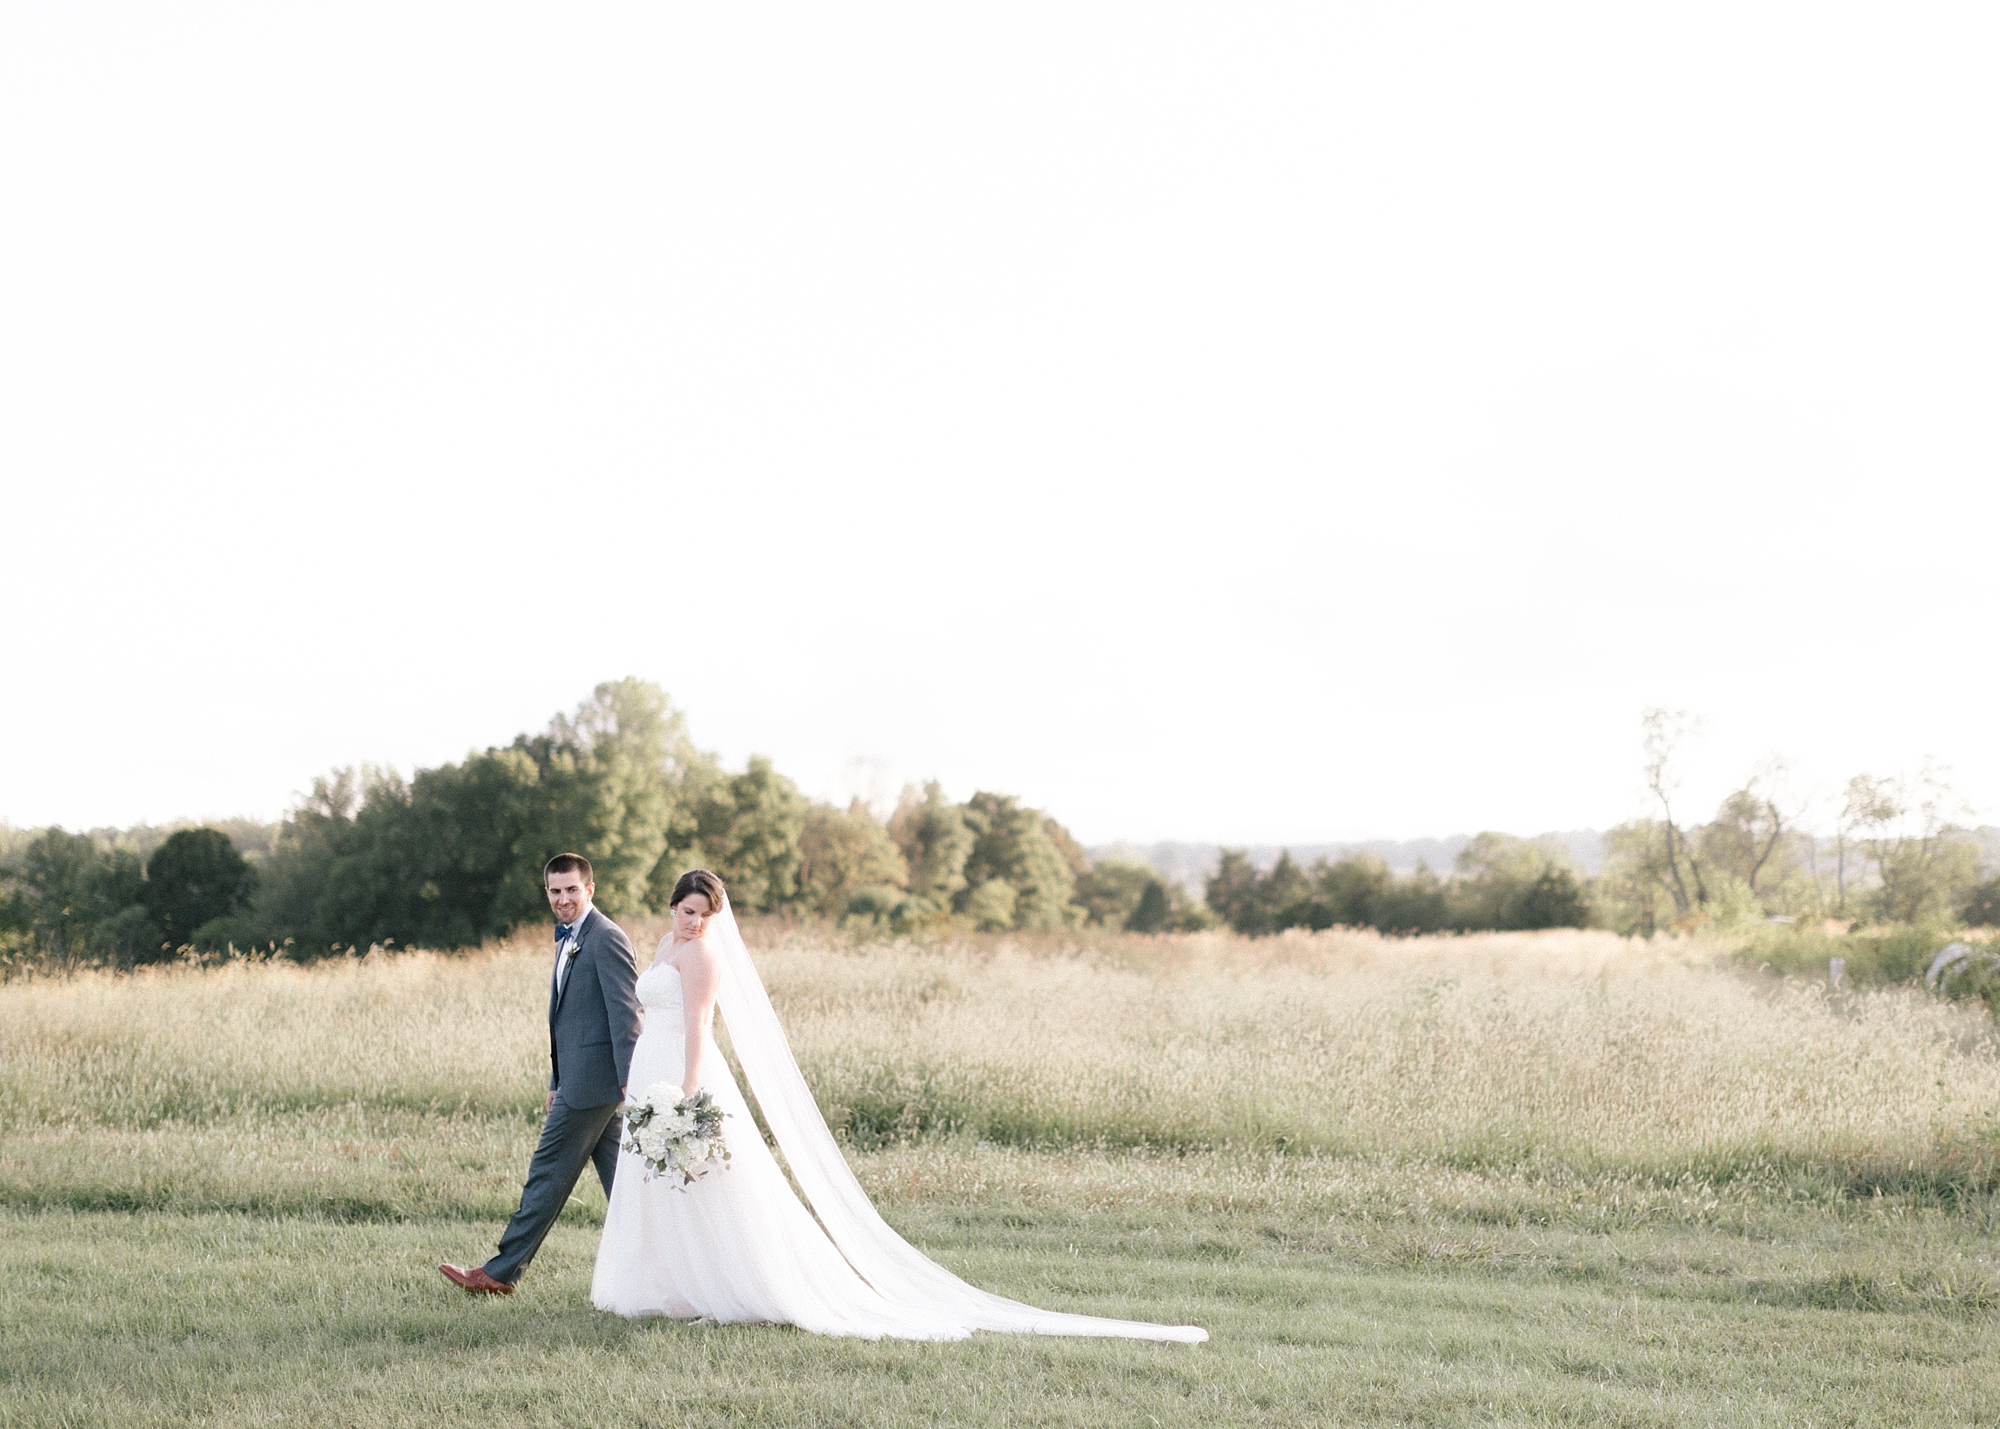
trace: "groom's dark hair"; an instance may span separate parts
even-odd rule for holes
[[[545,867],[544,875],[545,883],[549,874],[576,872],[580,872],[585,883],[594,886],[594,875],[590,863],[583,856],[572,853],[560,853],[549,860]]]

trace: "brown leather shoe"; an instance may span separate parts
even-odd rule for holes
[[[511,1295],[515,1289],[512,1285],[496,1280],[486,1273],[482,1267],[467,1269],[444,1263],[439,1265],[439,1270],[451,1282],[470,1293]]]

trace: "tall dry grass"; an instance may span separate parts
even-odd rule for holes
[[[1593,931],[1406,940],[1338,931],[1250,943],[1230,938],[1137,940],[1067,957],[1010,945],[832,956],[796,946],[771,948],[763,960],[802,1061],[830,1116],[860,1141],[960,1129],[997,1142],[1189,1146],[1268,1146],[1491,1167],[1528,1163],[1713,1178],[1809,1166],[1908,1184],[1929,1178],[1986,1185],[1992,1178],[2000,1051],[1987,1020],[1902,989],[1829,995],[1820,984],[1749,979],[1714,966],[1718,950],[1699,944],[1630,941]]]
[[[1343,932],[1248,942],[1225,935],[1034,942],[996,937],[941,945],[843,946],[807,933],[762,931],[759,962],[828,1118],[862,1149],[953,1135],[1008,1146],[1100,1146],[1403,1159],[1449,1168],[1708,1179],[1807,1173],[1949,1194],[1994,1188],[2000,1054],[1988,1021],[1905,989],[1831,994],[1813,983],[1774,984],[1716,967],[1713,948],[1575,932],[1400,940]],[[212,1158],[232,1158],[228,1185],[254,1183],[264,1161],[314,1147],[310,1177],[340,1182],[366,1207],[417,1194],[433,1205],[461,1190],[489,1214],[518,1183],[521,1139],[541,1107],[548,951],[539,938],[461,958],[418,953],[317,966],[245,965],[7,984],[0,1000],[0,1192],[43,1198],[65,1177],[107,1177],[106,1158],[152,1156],[163,1168],[156,1195],[222,1196]]]

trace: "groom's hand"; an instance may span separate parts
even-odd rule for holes
[[[555,1090],[551,1089],[547,1094],[545,1101],[545,1115],[552,1107],[555,1094]]]

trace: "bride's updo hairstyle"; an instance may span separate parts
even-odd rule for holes
[[[677,907],[687,898],[698,893],[704,895],[709,901],[711,913],[719,912],[724,904],[726,893],[725,887],[717,875],[705,869],[695,869],[682,874],[674,888],[669,907]]]

